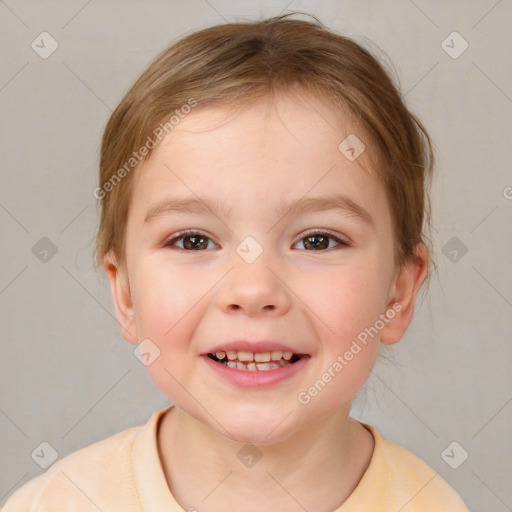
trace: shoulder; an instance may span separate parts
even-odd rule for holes
[[[48,470],[30,480],[13,494],[4,505],[2,512],[48,512],[63,509],[84,512],[102,510],[107,501],[111,499],[113,491],[120,500],[131,500],[135,488],[131,460],[131,453],[134,440],[143,425],[128,429],[69,454],[59,461],[55,462]]]
[[[375,472],[372,476],[377,477],[385,483],[385,495],[388,502],[399,505],[404,512],[417,512],[431,510],[435,507],[436,512],[469,512],[462,500],[455,490],[442,478],[440,474],[411,452],[396,444],[383,438],[374,426],[365,425],[375,438],[375,452],[369,467]]]

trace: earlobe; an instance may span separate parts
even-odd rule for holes
[[[395,313],[392,318],[380,332],[380,342],[390,345],[398,342],[403,336],[412,320],[416,298],[428,274],[428,249],[422,242],[415,247],[415,255],[401,267],[394,281],[390,300],[387,306],[387,311],[391,312],[393,310]]]
[[[114,304],[118,321],[123,338],[127,341],[134,344],[138,343],[133,305],[130,293],[129,285],[124,267],[118,264],[114,255],[110,252],[104,257],[103,266],[109,280]]]

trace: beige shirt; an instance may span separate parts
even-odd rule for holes
[[[182,508],[176,501],[168,487],[159,457],[157,446],[157,427],[167,408],[154,413],[146,424],[126,430],[68,455],[18,489],[7,501],[1,512],[108,512],[172,512],[195,511],[193,502]],[[430,466],[405,449],[384,439],[374,427],[363,424],[372,434],[375,440],[374,452],[365,474],[352,494],[336,512],[469,512],[458,495]]]

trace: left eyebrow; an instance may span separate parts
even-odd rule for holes
[[[305,197],[292,200],[286,203],[281,204],[275,212],[280,219],[286,215],[296,215],[301,213],[316,212],[328,210],[338,210],[370,225],[375,227],[375,222],[369,211],[348,197],[341,195],[336,196],[316,197]],[[194,213],[205,214],[212,213],[226,217],[230,216],[232,209],[227,210],[222,203],[205,198],[183,197],[175,197],[165,199],[153,205],[148,211],[145,217],[145,222],[149,222],[159,216],[172,213]]]
[[[337,210],[354,217],[374,227],[375,221],[369,212],[363,207],[347,196],[341,195],[333,195],[335,196],[315,197],[305,197],[293,200],[280,206],[276,210],[276,214],[281,217],[288,214],[296,215],[300,213],[313,212],[317,212],[327,210]]]

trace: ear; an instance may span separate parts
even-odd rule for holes
[[[136,332],[135,316],[125,269],[123,265],[118,264],[114,254],[110,251],[104,258],[103,262],[103,266],[109,280],[118,322],[120,326],[122,335],[125,340],[134,344],[138,343]]]
[[[390,292],[390,296],[386,311],[394,311],[395,314],[380,332],[380,341],[385,344],[391,345],[399,341],[405,333],[412,319],[415,305],[416,297],[427,276],[428,270],[428,249],[422,242],[416,246],[414,255],[399,270],[395,278]]]

